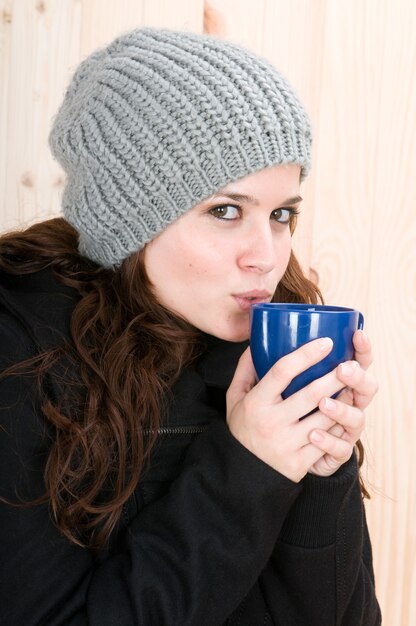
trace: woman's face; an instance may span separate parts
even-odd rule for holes
[[[145,248],[145,267],[158,301],[167,308],[204,332],[229,341],[242,341],[249,337],[249,311],[251,304],[270,300],[288,265],[291,249],[290,214],[300,204],[299,189],[300,167],[292,164],[275,166],[256,172],[226,186],[184,214],[153,239]]]

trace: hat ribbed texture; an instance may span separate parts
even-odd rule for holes
[[[64,216],[80,233],[79,252],[106,267],[115,267],[193,206],[227,184],[265,167],[287,163],[300,164],[303,179],[310,169],[311,132],[308,116],[289,84],[270,63],[235,44],[212,36],[154,28],[141,28],[121,35],[106,47],[93,52],[77,68],[53,123],[49,138],[52,153],[68,174],[62,201]]]

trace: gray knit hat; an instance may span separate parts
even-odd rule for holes
[[[263,168],[278,164],[293,163],[301,165],[301,178],[305,177],[310,167],[311,132],[307,114],[288,83],[269,62],[232,43],[207,35],[150,28],[141,28],[121,35],[106,47],[93,52],[77,68],[53,123],[49,138],[52,153],[67,173],[67,182],[63,196],[63,214],[80,234],[79,252],[103,266],[115,268],[178,217],[225,185]]]

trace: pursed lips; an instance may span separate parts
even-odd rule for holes
[[[233,294],[233,296],[240,308],[245,311],[249,310],[252,305],[261,302],[267,302],[271,300],[272,294],[264,290],[255,290],[239,294]]]

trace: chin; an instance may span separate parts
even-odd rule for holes
[[[225,341],[234,342],[236,343],[246,341],[249,339],[249,329],[247,324],[247,327],[238,329],[234,327],[225,329],[215,329],[211,334],[216,337]]]
[[[231,335],[228,340],[228,341],[233,342],[240,342],[247,341],[249,338],[249,332],[250,331],[246,330],[238,333],[235,332],[231,334]]]

